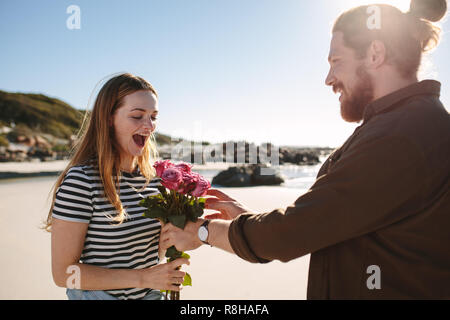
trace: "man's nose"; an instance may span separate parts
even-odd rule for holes
[[[335,79],[331,68],[330,68],[329,72],[325,80],[325,84],[328,86],[333,86],[333,85],[335,81]]]

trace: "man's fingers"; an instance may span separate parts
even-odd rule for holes
[[[222,202],[224,201],[216,198],[207,198],[205,202],[205,209],[212,209],[214,205],[220,202]]]
[[[212,210],[219,211],[223,213],[227,213],[236,208],[237,208],[236,204],[234,202],[226,201],[216,201],[218,202],[213,202],[208,204],[206,208]]]
[[[206,198],[205,204],[206,202],[206,204],[210,203],[214,203],[219,201],[223,201],[223,200],[216,198]]]
[[[223,215],[222,213],[214,213],[216,214],[211,214],[204,217],[204,219],[210,220],[215,219],[221,219]]]
[[[207,194],[207,195],[214,196],[220,199],[221,200],[231,201],[235,201],[235,200],[223,192],[217,189],[208,189]]]

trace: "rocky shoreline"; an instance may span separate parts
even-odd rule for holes
[[[43,172],[0,172],[0,180],[8,179],[27,178],[43,177],[58,176],[60,175],[62,171],[45,171]]]
[[[330,148],[305,148],[279,147],[279,163],[263,162],[259,156],[254,163],[243,162],[250,159],[247,155],[241,162],[233,160],[237,160],[233,153],[223,157],[222,161],[204,161],[200,163],[192,161],[187,158],[176,158],[171,160],[176,161],[184,161],[192,163],[200,168],[204,165],[206,169],[213,168],[224,173],[219,177],[215,181],[217,185],[230,186],[268,185],[278,185],[283,183],[282,178],[276,171],[267,174],[267,170],[274,170],[278,165],[289,164],[302,166],[307,165],[315,165],[320,163],[320,159],[329,154],[333,150]],[[27,161],[18,161],[0,162],[0,180],[7,179],[39,177],[58,176],[64,169],[69,160],[56,160],[48,161],[36,159],[32,159]],[[261,170],[266,171],[261,175]],[[166,155],[170,157],[170,153]]]
[[[320,158],[331,153],[335,149],[327,147],[302,147],[276,146],[270,143],[266,143],[259,145],[242,141],[237,142],[230,141],[225,143],[205,145],[194,144],[190,142],[182,143],[172,146],[162,146],[158,147],[160,156],[164,159],[169,159],[197,164],[202,164],[212,162],[218,162],[238,164],[270,164],[275,165],[288,163],[299,165],[315,165],[320,162]]]
[[[279,171],[266,165],[250,165],[246,166],[231,167],[226,170],[222,171],[213,178],[212,183],[214,185],[225,187],[238,187],[261,186],[274,186],[281,185],[284,181],[279,172]]]

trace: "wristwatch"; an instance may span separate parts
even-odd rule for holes
[[[198,232],[198,236],[201,241],[206,244],[210,244],[207,241],[209,235],[208,226],[210,222],[210,220],[207,220],[199,227]]]

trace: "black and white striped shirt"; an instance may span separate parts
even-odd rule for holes
[[[117,216],[117,212],[105,196],[98,171],[91,165],[71,167],[57,191],[52,216],[54,218],[69,221],[89,223],[83,250],[80,259],[81,263],[114,269],[141,269],[150,267],[159,263],[158,250],[161,225],[159,221],[142,217],[145,209],[138,205],[139,201],[147,196],[160,193],[155,186],[160,185],[159,179],[153,180],[141,191],[147,180],[139,173],[133,174],[122,172],[120,179],[120,199],[128,217],[119,225],[107,216]],[[140,299],[153,290],[148,288],[125,288],[118,290],[106,290],[108,294],[120,299]]]

